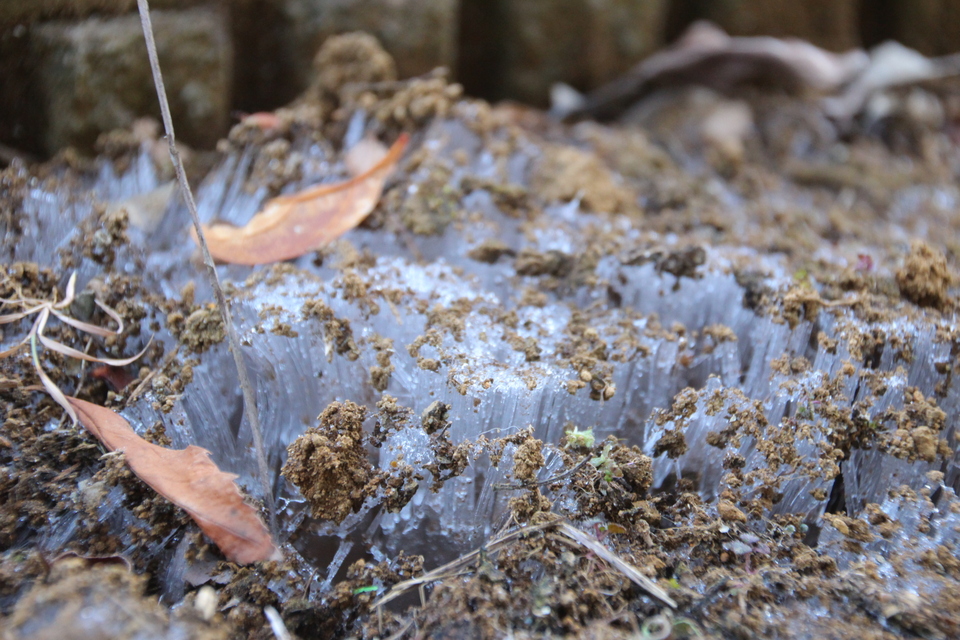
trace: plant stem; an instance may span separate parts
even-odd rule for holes
[[[175,143],[174,129],[166,92],[162,78],[149,10],[148,0],[137,0],[152,73],[160,106],[171,158],[176,173],[182,196],[186,203],[198,238],[209,279],[214,292],[228,338],[229,347],[234,359],[242,392],[245,413],[250,423],[253,435],[262,491],[269,515],[270,531],[277,538],[277,524],[275,503],[254,390],[242,355],[240,342],[225,295],[221,286],[213,259],[209,251],[201,226],[194,198],[186,177],[182,162]]]

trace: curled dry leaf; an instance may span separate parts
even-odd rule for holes
[[[888,41],[871,50],[869,64],[839,95],[825,98],[823,102],[826,113],[837,120],[848,121],[863,111],[873,95],[894,87],[900,87],[960,76],[960,54],[954,54],[938,58],[929,58],[914,50],[895,42]]]
[[[210,251],[214,258],[223,262],[250,265],[265,264],[295,258],[325,245],[356,226],[373,210],[380,198],[384,183],[406,147],[408,135],[400,136],[385,156],[365,173],[345,182],[315,187],[292,195],[274,198],[242,228],[224,224],[205,225],[203,231]],[[195,231],[190,231],[196,241]]]
[[[365,174],[381,162],[389,152],[388,148],[373,136],[361,139],[343,154],[344,163],[350,176],[355,177]]]
[[[123,320],[115,311],[98,300],[93,301],[101,309],[118,325],[118,329],[108,329],[78,320],[65,314],[64,310],[68,308],[75,299],[77,275],[75,271],[69,278],[64,299],[60,301],[35,299],[23,296],[18,287],[14,284],[16,297],[11,299],[0,298],[0,307],[9,306],[20,307],[22,311],[0,315],[0,325],[11,323],[25,318],[33,314],[37,316],[30,330],[17,344],[0,352],[0,359],[13,355],[25,344],[30,344],[33,363],[44,387],[55,401],[63,408],[76,424],[78,417],[63,393],[43,370],[38,353],[37,343],[67,356],[115,367],[123,367],[140,358],[146,351],[150,343],[138,354],[129,358],[117,359],[92,356],[44,336],[44,330],[52,315],[66,324],[88,333],[104,337],[121,335],[124,328]]]
[[[825,94],[835,91],[860,73],[868,65],[868,55],[862,50],[838,53],[829,52],[804,41],[769,37],[731,37],[717,26],[705,21],[698,21],[689,27],[676,43],[642,61],[626,74],[586,96],[582,102],[574,100],[572,112],[565,115],[570,118],[589,116],[602,120],[616,118],[639,100],[658,88],[701,84],[726,94],[745,85],[775,88],[798,94]]]
[[[123,451],[127,463],[135,474],[158,493],[186,511],[229,560],[242,564],[266,560],[278,560],[282,557],[256,510],[245,502],[234,480],[237,476],[222,471],[211,461],[207,450],[192,445],[182,450],[167,449],[145,441],[136,434],[126,420],[112,410],[72,397],[66,399],[80,421],[110,451]]]

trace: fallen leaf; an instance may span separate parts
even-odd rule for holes
[[[381,162],[389,152],[388,148],[375,138],[369,137],[361,140],[344,153],[344,163],[350,176],[356,177],[368,172]]]
[[[121,391],[136,379],[126,368],[104,364],[91,367],[89,373],[90,377],[96,379],[105,381],[112,391],[117,392]]]
[[[122,210],[126,211],[130,225],[148,233],[155,231],[162,221],[170,202],[176,194],[177,183],[174,179],[153,190],[123,199],[106,203],[106,216],[111,216]]]
[[[928,58],[916,51],[895,42],[885,42],[871,50],[869,66],[845,87],[840,96],[824,98],[823,104],[828,115],[840,121],[848,121],[861,113],[874,95],[890,88],[917,84],[947,78],[954,78],[960,74],[960,54],[954,54],[938,58]]]
[[[798,94],[833,92],[859,74],[868,65],[868,56],[863,50],[855,50],[840,54],[827,51],[802,40],[767,37],[731,37],[717,26],[705,21],[698,21],[689,27],[676,43],[644,60],[621,77],[589,94],[565,116],[572,118],[590,116],[602,120],[618,117],[623,111],[654,90],[669,86],[704,85],[725,94],[744,85],[770,87]]]
[[[282,126],[282,121],[276,113],[272,112],[255,112],[257,113],[246,114],[242,115],[241,120],[244,124],[248,124],[259,128],[266,131],[278,129]]]
[[[256,510],[245,502],[234,480],[236,475],[222,472],[209,457],[208,450],[192,445],[182,450],[167,449],[148,442],[139,437],[124,418],[111,410],[73,397],[65,397],[81,423],[110,451],[124,451],[126,462],[135,474],[158,493],[186,511],[229,560],[242,564],[266,560],[279,560],[281,555]]]
[[[360,223],[374,208],[379,200],[384,184],[406,146],[409,137],[405,134],[400,136],[385,156],[365,173],[345,182],[315,187],[292,195],[274,198],[242,228],[220,223],[206,226],[203,230],[209,249],[214,258],[223,262],[249,265],[266,264],[295,258],[325,245]],[[191,228],[191,232],[196,242],[196,234]]]

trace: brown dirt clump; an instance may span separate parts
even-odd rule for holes
[[[471,449],[471,443],[465,442],[455,445],[450,440],[449,429],[452,424],[449,419],[450,405],[436,401],[425,409],[421,415],[421,424],[424,430],[430,437],[430,447],[433,453],[434,461],[424,466],[433,475],[433,482],[430,487],[431,491],[439,491],[446,481],[459,476],[463,473],[469,463],[469,457]]]
[[[545,461],[542,451],[543,442],[532,437],[528,437],[518,448],[514,455],[514,476],[517,480],[526,481],[531,481],[536,479],[537,472],[543,465]]]
[[[118,559],[119,563],[93,562],[77,557],[71,557],[55,562],[44,582],[35,585],[17,604],[6,624],[5,640],[43,640],[119,638],[167,638],[178,637],[199,640],[224,640],[230,636],[230,629],[213,609],[202,613],[200,607],[185,607],[172,616],[157,601],[155,597],[145,596],[148,578],[135,574]]]
[[[470,259],[489,264],[496,263],[503,255],[513,255],[514,251],[510,247],[500,240],[496,239],[487,239],[469,251],[467,255]]]
[[[400,219],[409,230],[418,235],[440,235],[459,213],[462,192],[451,183],[452,170],[441,162],[430,161],[421,166],[417,174],[422,173],[424,177],[415,191],[408,192],[399,209]],[[398,190],[391,193],[399,195]]]
[[[527,188],[521,185],[510,183],[500,183],[494,180],[486,179],[468,174],[461,182],[461,187],[467,194],[477,190],[484,190],[490,195],[499,210],[510,217],[521,218],[524,214],[537,212],[536,205],[532,202]]]
[[[657,509],[645,499],[653,481],[652,460],[635,446],[626,446],[611,438],[601,443],[597,443],[585,464],[571,458],[566,461],[567,466],[581,465],[573,476],[571,484],[583,515],[591,518],[603,513],[610,521],[627,526],[642,526],[638,522],[647,520]],[[655,519],[659,522],[659,514]]]
[[[82,237],[90,240],[84,242],[82,249],[84,256],[108,268],[112,266],[116,258],[118,248],[128,243],[127,231],[129,224],[129,217],[126,209],[122,208],[118,210],[101,209],[96,217],[81,223]]]
[[[182,331],[177,337],[193,352],[199,354],[204,352],[212,346],[223,342],[226,336],[221,316],[219,311],[214,305],[207,305],[191,313],[184,322]],[[171,329],[176,334],[174,324],[177,319],[176,316],[167,319]]]
[[[360,352],[353,335],[349,320],[337,318],[332,309],[321,300],[312,300],[305,303],[301,311],[304,318],[316,318],[322,322],[324,331],[325,350],[329,362],[332,358],[334,351],[343,356],[352,361],[359,359]]]
[[[921,460],[932,463],[940,456],[947,457],[953,454],[947,442],[939,437],[946,423],[947,414],[937,406],[933,398],[926,398],[916,387],[908,387],[904,392],[904,408],[900,410],[888,410],[881,418],[881,422],[894,422],[894,428],[880,439],[880,448],[893,456],[910,461]]]
[[[348,83],[366,83],[390,81],[396,80],[397,74],[393,59],[382,47],[375,37],[361,32],[354,32],[330,37],[324,43],[315,57],[313,64],[317,76],[316,81],[320,88],[335,95]]]
[[[747,516],[729,500],[720,500],[717,505],[718,513],[723,520],[729,522],[739,522],[743,523],[747,522]]]
[[[370,367],[369,371],[372,385],[376,390],[381,392],[385,391],[395,370],[395,366],[391,361],[391,357],[394,352],[394,344],[392,339],[376,335],[370,340],[376,355],[377,364]]]
[[[618,183],[613,174],[595,155],[570,146],[562,146],[552,145],[545,148],[543,157],[535,169],[532,179],[532,186],[535,192],[546,201],[569,201],[581,195],[584,207],[592,211],[631,214],[639,214],[640,210],[636,202],[636,195]]]
[[[367,409],[349,401],[331,403],[318,418],[320,425],[309,429],[288,447],[289,457],[281,473],[297,487],[310,504],[313,517],[341,523],[351,512],[358,511],[366,499],[376,494],[380,479],[369,460],[364,444],[363,424]]]
[[[557,250],[552,250],[545,252],[539,252],[532,249],[523,249],[517,256],[514,264],[517,275],[526,276],[536,276],[549,275],[559,277],[563,277],[570,273],[573,267],[573,259],[569,255]]]
[[[897,271],[896,279],[902,296],[920,306],[931,307],[943,310],[949,303],[948,288],[953,280],[948,268],[944,254],[923,241],[914,241],[902,268]]]
[[[0,274],[0,297],[7,298],[13,298],[19,295],[27,298],[46,299],[51,299],[54,291],[56,291],[58,279],[52,270],[45,268],[41,269],[36,263],[16,262],[6,267]]]
[[[368,92],[359,96],[358,103],[371,109],[374,116],[380,123],[402,127],[409,127],[422,125],[435,117],[443,117],[447,116],[462,93],[462,87],[457,83],[448,83],[443,69],[438,69],[435,73],[386,87],[387,91],[381,91],[382,96],[378,98],[375,93]]]

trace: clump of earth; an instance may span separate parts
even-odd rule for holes
[[[273,478],[284,561],[241,566],[228,562],[185,513],[154,493],[45,395],[28,349],[0,360],[0,617],[8,638],[126,637],[272,638],[279,619],[293,637],[377,637],[948,638],[960,635],[960,500],[956,448],[960,335],[956,329],[960,217],[959,93],[947,84],[921,88],[945,115],[935,122],[899,116],[842,129],[824,116],[817,100],[750,91],[732,98],[690,86],[657,94],[627,122],[562,124],[535,110],[468,99],[440,73],[398,82],[391,59],[367,36],[347,35],[327,43],[316,85],[286,109],[238,124],[214,154],[190,166],[202,217],[244,225],[268,197],[347,177],[342,152],[368,135],[389,144],[406,130],[413,140],[370,218],[335,243],[290,262],[260,267],[219,266],[252,370]],[[63,391],[121,412],[142,437],[164,446],[204,445],[221,468],[237,474],[252,503],[264,502],[223,327],[166,168],[156,163],[155,141],[120,131],[104,139],[110,155],[86,160],[67,153],[41,166],[12,165],[0,173],[0,299],[61,297],[71,272],[78,271],[79,294],[70,312],[83,322],[110,323],[95,299],[117,311],[127,326],[117,338],[95,339],[67,324],[51,324],[46,335],[72,347],[111,357],[147,353],[129,368],[94,367],[47,349],[37,361]],[[733,110],[750,119],[725,138],[706,116]],[[30,318],[3,324],[3,349],[27,335]]]

